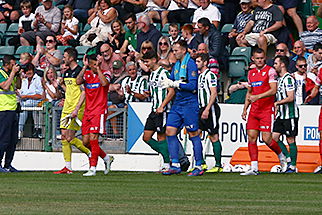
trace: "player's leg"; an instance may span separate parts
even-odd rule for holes
[[[168,148],[168,144],[166,138],[166,134],[164,133],[158,132],[157,135],[159,151],[163,158],[164,162],[162,169],[162,171],[165,171],[169,169],[170,167],[170,157]],[[179,160],[180,162],[180,159]]]
[[[59,171],[53,173],[56,174],[70,174],[72,173],[71,160],[71,154],[72,152],[71,145],[67,139],[67,129],[61,129],[62,136],[61,144],[62,142],[62,150],[65,162],[65,167]]]
[[[283,142],[279,140],[279,139],[282,134],[286,134],[286,129],[285,120],[282,120],[278,118],[274,121],[273,128],[272,139],[276,141],[278,144],[278,145],[282,151],[282,152],[286,157],[287,162],[291,162],[291,161],[288,149],[286,147]]]
[[[286,173],[292,173],[296,172],[297,155],[297,147],[296,143],[295,138],[294,136],[289,136],[291,137],[287,137],[287,142],[289,145],[290,152],[290,156],[291,162],[289,163],[288,164],[287,168]]]
[[[320,136],[319,145],[320,161],[320,166],[317,167],[314,171],[315,174],[322,174],[322,106],[321,106],[319,118],[319,128],[318,126]]]
[[[84,146],[83,142],[79,139],[75,137],[75,135],[76,131],[74,130],[67,129],[66,132],[66,138],[68,142],[72,145],[73,145],[77,148],[82,152],[86,154],[86,155],[90,157],[91,152],[90,151],[87,147]]]
[[[179,174],[181,171],[179,157],[179,144],[181,144],[177,136],[177,129],[176,127],[168,126],[166,128],[166,141],[167,139],[169,153],[171,160],[172,163],[170,168],[169,171],[164,172],[161,174],[168,175],[175,174]]]
[[[84,135],[84,136],[85,139],[89,139],[89,141],[91,148],[91,157],[89,158],[90,162],[90,168],[88,172],[82,175],[85,176],[95,176],[96,174],[96,168],[100,151],[100,149],[98,141],[98,137],[99,137],[98,133],[89,133],[91,134]]]
[[[283,154],[285,155],[288,163],[291,162],[290,154],[288,150],[283,142],[284,141],[278,140],[277,139],[278,144],[281,149]]]

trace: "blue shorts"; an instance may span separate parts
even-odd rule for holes
[[[276,3],[278,5],[282,5],[284,9],[287,9],[285,10],[292,8],[297,8],[299,1],[297,0],[277,0]]]
[[[190,105],[187,104],[183,105],[173,105],[169,113],[168,114],[167,122],[166,126],[172,126],[170,127],[181,128],[183,125],[187,130],[189,132],[197,131],[199,127],[199,109],[198,105]]]

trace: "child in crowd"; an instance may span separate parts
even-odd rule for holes
[[[179,28],[178,24],[175,23],[171,23],[169,26],[169,32],[168,30],[169,35],[170,45],[172,46],[173,44],[181,39],[182,39],[180,35],[179,34]]]
[[[56,36],[58,42],[65,46],[69,45],[68,42],[70,40],[76,40],[79,35],[78,30],[78,23],[79,23],[78,19],[73,16],[73,10],[72,6],[68,5],[67,4],[64,8],[63,13],[63,19],[61,25],[61,35]]]

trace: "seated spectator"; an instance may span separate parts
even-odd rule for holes
[[[80,44],[84,46],[96,46],[98,42],[102,41],[106,41],[108,37],[108,33],[112,33],[111,25],[112,21],[116,19],[117,17],[117,12],[115,8],[109,7],[109,3],[108,5],[109,0],[99,0],[96,4],[94,9],[94,13],[88,18],[88,22],[91,26],[91,29],[87,31],[84,35],[81,36],[80,40]]]
[[[15,21],[19,19],[19,12],[16,10],[14,10],[14,1],[10,1],[6,0],[5,1],[1,1],[0,8],[0,23],[10,23]]]
[[[56,36],[58,42],[65,46],[69,45],[68,41],[77,39],[79,35],[78,30],[78,26],[79,22],[77,18],[73,16],[73,9],[70,5],[66,5],[64,8],[63,13],[63,17],[61,27],[61,35]]]
[[[167,60],[171,63],[175,63],[176,61],[175,57],[171,49],[170,42],[169,38],[166,36],[161,36],[158,43],[157,50],[158,58],[161,59],[169,59]]]
[[[125,40],[121,49],[119,50],[123,53],[125,53],[128,51],[133,51],[137,49],[137,37],[138,31],[136,23],[136,16],[133,14],[132,14],[125,18],[125,23],[128,29],[125,34]]]
[[[136,64],[132,61],[131,61],[126,64],[126,71],[129,75],[123,79],[121,83],[122,93],[125,98],[125,103],[132,102],[137,102],[144,101],[146,98],[144,94],[145,91],[147,91],[147,80],[142,77],[142,76],[138,75],[138,72]]]
[[[37,107],[39,102],[40,102],[42,97],[43,91],[41,80],[41,76],[40,78],[36,73],[35,75],[35,68],[33,64],[29,63],[25,66],[24,70],[26,78],[22,80],[22,84],[21,89],[18,95],[20,99],[20,101],[22,108],[25,107]],[[41,133],[41,128],[39,112],[38,111],[34,111],[32,112],[34,123],[34,130],[33,137],[38,137]],[[23,111],[20,113],[19,120],[19,136],[22,137],[24,126],[27,119],[28,113],[27,111]]]
[[[322,43],[316,43],[313,47],[313,51],[312,55],[311,55],[307,58],[307,62],[308,66],[307,67],[307,71],[312,71],[318,64],[322,62]],[[317,73],[316,71],[315,73]]]
[[[307,31],[304,31],[300,36],[300,40],[304,42],[304,45],[308,52],[313,52],[313,48],[314,44],[318,43],[322,43],[322,29],[319,28],[319,23],[318,19],[314,16],[309,16],[306,20],[306,25]]]
[[[194,35],[193,34],[193,26],[191,24],[187,24],[183,26],[181,32],[182,30],[182,35],[183,39],[187,42],[188,48],[189,53],[191,54],[192,52],[196,53],[198,46],[198,42]]]
[[[245,102],[246,95],[247,93],[248,81],[246,76],[244,76],[239,78],[232,83],[228,89],[228,92],[229,98],[225,100],[225,103],[232,104],[244,104]]]
[[[21,67],[22,67],[28,63],[32,63],[32,59],[33,59],[32,55],[29,53],[24,52],[26,53],[21,53],[20,56],[19,62]]]
[[[154,50],[156,50],[158,41],[159,39],[162,35],[160,31],[155,28],[155,27],[151,22],[150,18],[146,15],[143,15],[139,17],[137,24],[138,30],[140,30],[140,31],[137,36],[137,49],[135,50],[139,51],[141,48],[142,43],[147,40],[152,42]]]
[[[29,31],[21,33],[20,42],[22,46],[39,45],[44,45],[44,41],[45,41],[47,36],[50,35],[54,36],[57,32],[58,32],[61,20],[61,12],[57,7],[53,6],[53,4],[52,0],[43,0],[42,3],[44,4],[36,8],[35,15],[35,19],[32,23],[33,29],[35,29],[35,31]]]
[[[243,32],[247,23],[248,23],[252,16],[253,11],[251,7],[251,0],[240,0],[241,11],[237,16],[234,22],[233,28],[229,34],[228,35],[230,47],[230,50],[233,51],[235,47],[239,46],[238,45],[236,41],[236,37],[240,34],[239,33]]]
[[[123,71],[125,70],[124,67],[124,62],[120,54],[113,52],[113,50],[110,44],[108,42],[103,44],[99,47],[99,51],[98,60],[100,63],[100,65],[102,70],[110,71],[114,71],[115,74],[119,74]],[[115,65],[113,63],[116,61],[120,61],[122,66],[117,69],[115,69]]]
[[[227,59],[228,57],[228,53],[224,45],[224,43],[221,36],[221,32],[211,24],[209,19],[207,18],[201,18],[200,20],[199,18],[197,25],[199,30],[197,34],[196,33],[196,38],[199,44],[203,43],[207,44],[209,50],[209,54],[210,58],[214,58],[218,60],[219,64],[222,68],[226,68]]]
[[[199,3],[200,3],[200,7],[196,10],[195,11],[193,17],[193,21],[194,27],[197,22],[198,22],[199,19],[204,18],[208,18],[213,25],[217,28],[218,28],[220,23],[221,17],[221,15],[217,7],[211,4],[210,5],[210,0],[200,0]]]
[[[180,9],[184,9],[184,6],[182,5],[180,0],[175,0],[171,1],[170,0],[168,7],[164,7],[167,9],[160,12],[156,11],[152,11],[154,12],[149,13],[149,17],[151,17],[154,19],[152,20],[160,21],[162,25],[163,26],[168,23],[168,17],[167,19],[168,14],[170,11],[174,11]],[[154,14],[151,14],[152,13]]]
[[[178,24],[175,23],[171,23],[169,26],[169,32],[168,30],[169,35],[170,45],[171,46],[176,42],[182,39],[182,38],[179,34],[179,28]]]
[[[299,56],[296,61],[296,67],[297,71],[292,74],[295,80],[296,86],[295,96],[295,100],[298,105],[302,105],[304,103],[304,99],[303,92],[305,89],[305,83],[307,76],[306,69],[307,71],[307,62],[305,58],[301,56]]]
[[[174,0],[175,2],[179,2],[180,6],[183,7],[175,10],[170,10],[165,18],[165,20],[162,20],[162,23],[178,23],[181,25],[192,22],[191,21],[191,19],[194,14],[195,10],[198,8],[198,4],[199,4],[198,0]]]
[[[45,68],[44,76],[42,79],[42,85],[44,90],[42,99],[49,102],[53,102],[54,100],[58,100],[61,96],[60,94],[58,81],[57,78],[57,74],[55,68],[52,66]]]
[[[111,35],[109,32],[108,37],[108,39],[112,47],[113,51],[120,50],[123,45],[123,44],[125,40],[125,31],[122,24],[119,20],[116,20],[112,21],[112,31]]]
[[[280,43],[276,45],[275,50],[275,57],[278,56],[287,56],[289,59],[288,71],[291,73],[294,73],[296,70],[295,64],[296,65],[295,61],[292,61],[292,56],[290,56],[290,53],[286,44],[284,43]],[[274,58],[269,58],[271,59],[267,59],[266,64],[272,67],[274,66]]]
[[[32,61],[32,64],[36,67],[39,72],[38,75],[40,74],[41,78],[43,75],[43,73],[45,69],[51,65],[55,67],[56,71],[60,71],[60,65],[62,62],[63,57],[61,52],[55,48],[57,48],[57,42],[55,37],[53,36],[47,36],[46,39],[46,49],[42,46],[37,46],[36,49],[37,52]]]
[[[123,0],[123,7],[125,14],[136,14],[142,12],[146,9],[146,6],[148,1],[146,0]]]
[[[303,31],[303,24],[301,19],[297,13],[296,11],[299,1],[297,0],[291,0],[293,1],[287,0],[276,0],[275,2],[279,7],[283,14],[284,14],[286,9],[287,14],[291,17],[300,35]],[[285,25],[287,24],[285,23],[284,23]]]
[[[283,26],[283,15],[281,11],[277,5],[272,4],[270,0],[264,0],[258,2],[259,6],[255,10],[251,19],[247,24],[243,32],[242,32],[237,36],[236,40],[239,46],[245,47],[258,45],[258,47],[262,49],[266,52],[267,50],[267,46],[271,44],[275,44],[277,41],[277,36],[280,30]]]
[[[216,58],[209,58],[209,60],[208,67],[210,71],[214,73],[217,77],[218,78],[218,82],[217,86],[218,88],[220,87],[219,82],[220,75],[219,72],[219,64]],[[200,43],[198,46],[197,54],[202,54],[200,53],[208,54],[209,52],[209,50],[207,44],[203,43]]]
[[[143,55],[147,52],[152,50],[155,51],[155,50],[151,41],[144,41],[142,44],[140,52],[135,52],[135,62],[138,62],[139,67],[139,71],[140,75],[147,75],[149,71],[148,67],[147,67],[141,59]]]
[[[9,45],[17,47],[20,46],[20,35],[24,32],[31,31],[33,28],[32,23],[35,19],[35,15],[32,13],[32,9],[31,2],[26,0],[23,0],[20,5],[23,14],[24,15],[19,18],[18,31],[18,35],[13,37],[9,39],[8,43]]]
[[[148,0],[148,2],[145,11],[143,13],[148,15],[152,21],[152,23],[154,19],[160,20],[161,15],[162,11],[164,11],[167,7],[168,9],[169,3],[170,5],[170,0]],[[141,13],[139,16],[142,15]]]
[[[306,49],[303,42],[299,40],[294,43],[294,51],[293,49],[294,57],[291,59],[296,62],[297,58],[300,56],[304,57],[304,58],[308,59],[308,58],[310,54],[311,53],[306,52]]]

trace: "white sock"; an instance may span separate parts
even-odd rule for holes
[[[91,166],[90,169],[91,170],[95,172],[96,172],[96,167],[95,166]]]
[[[164,163],[163,166],[165,168],[170,168],[170,164],[168,163]]]
[[[90,151],[87,155],[90,159],[91,156],[91,153]]]
[[[66,169],[67,167],[70,171],[72,169],[71,166],[71,162],[66,162]]]
[[[278,156],[279,160],[283,159],[282,158],[286,159],[286,156],[281,152]]]
[[[291,162],[291,158],[289,157],[286,158],[287,163],[290,163]]]
[[[255,171],[258,171],[258,161],[251,161],[251,169]]]
[[[106,156],[102,159],[106,162],[108,162],[110,159],[108,154],[106,154]]]
[[[172,163],[172,166],[179,168],[180,168],[180,163]]]
[[[195,168],[199,168],[197,169],[202,170],[202,167],[200,166],[195,166]]]

